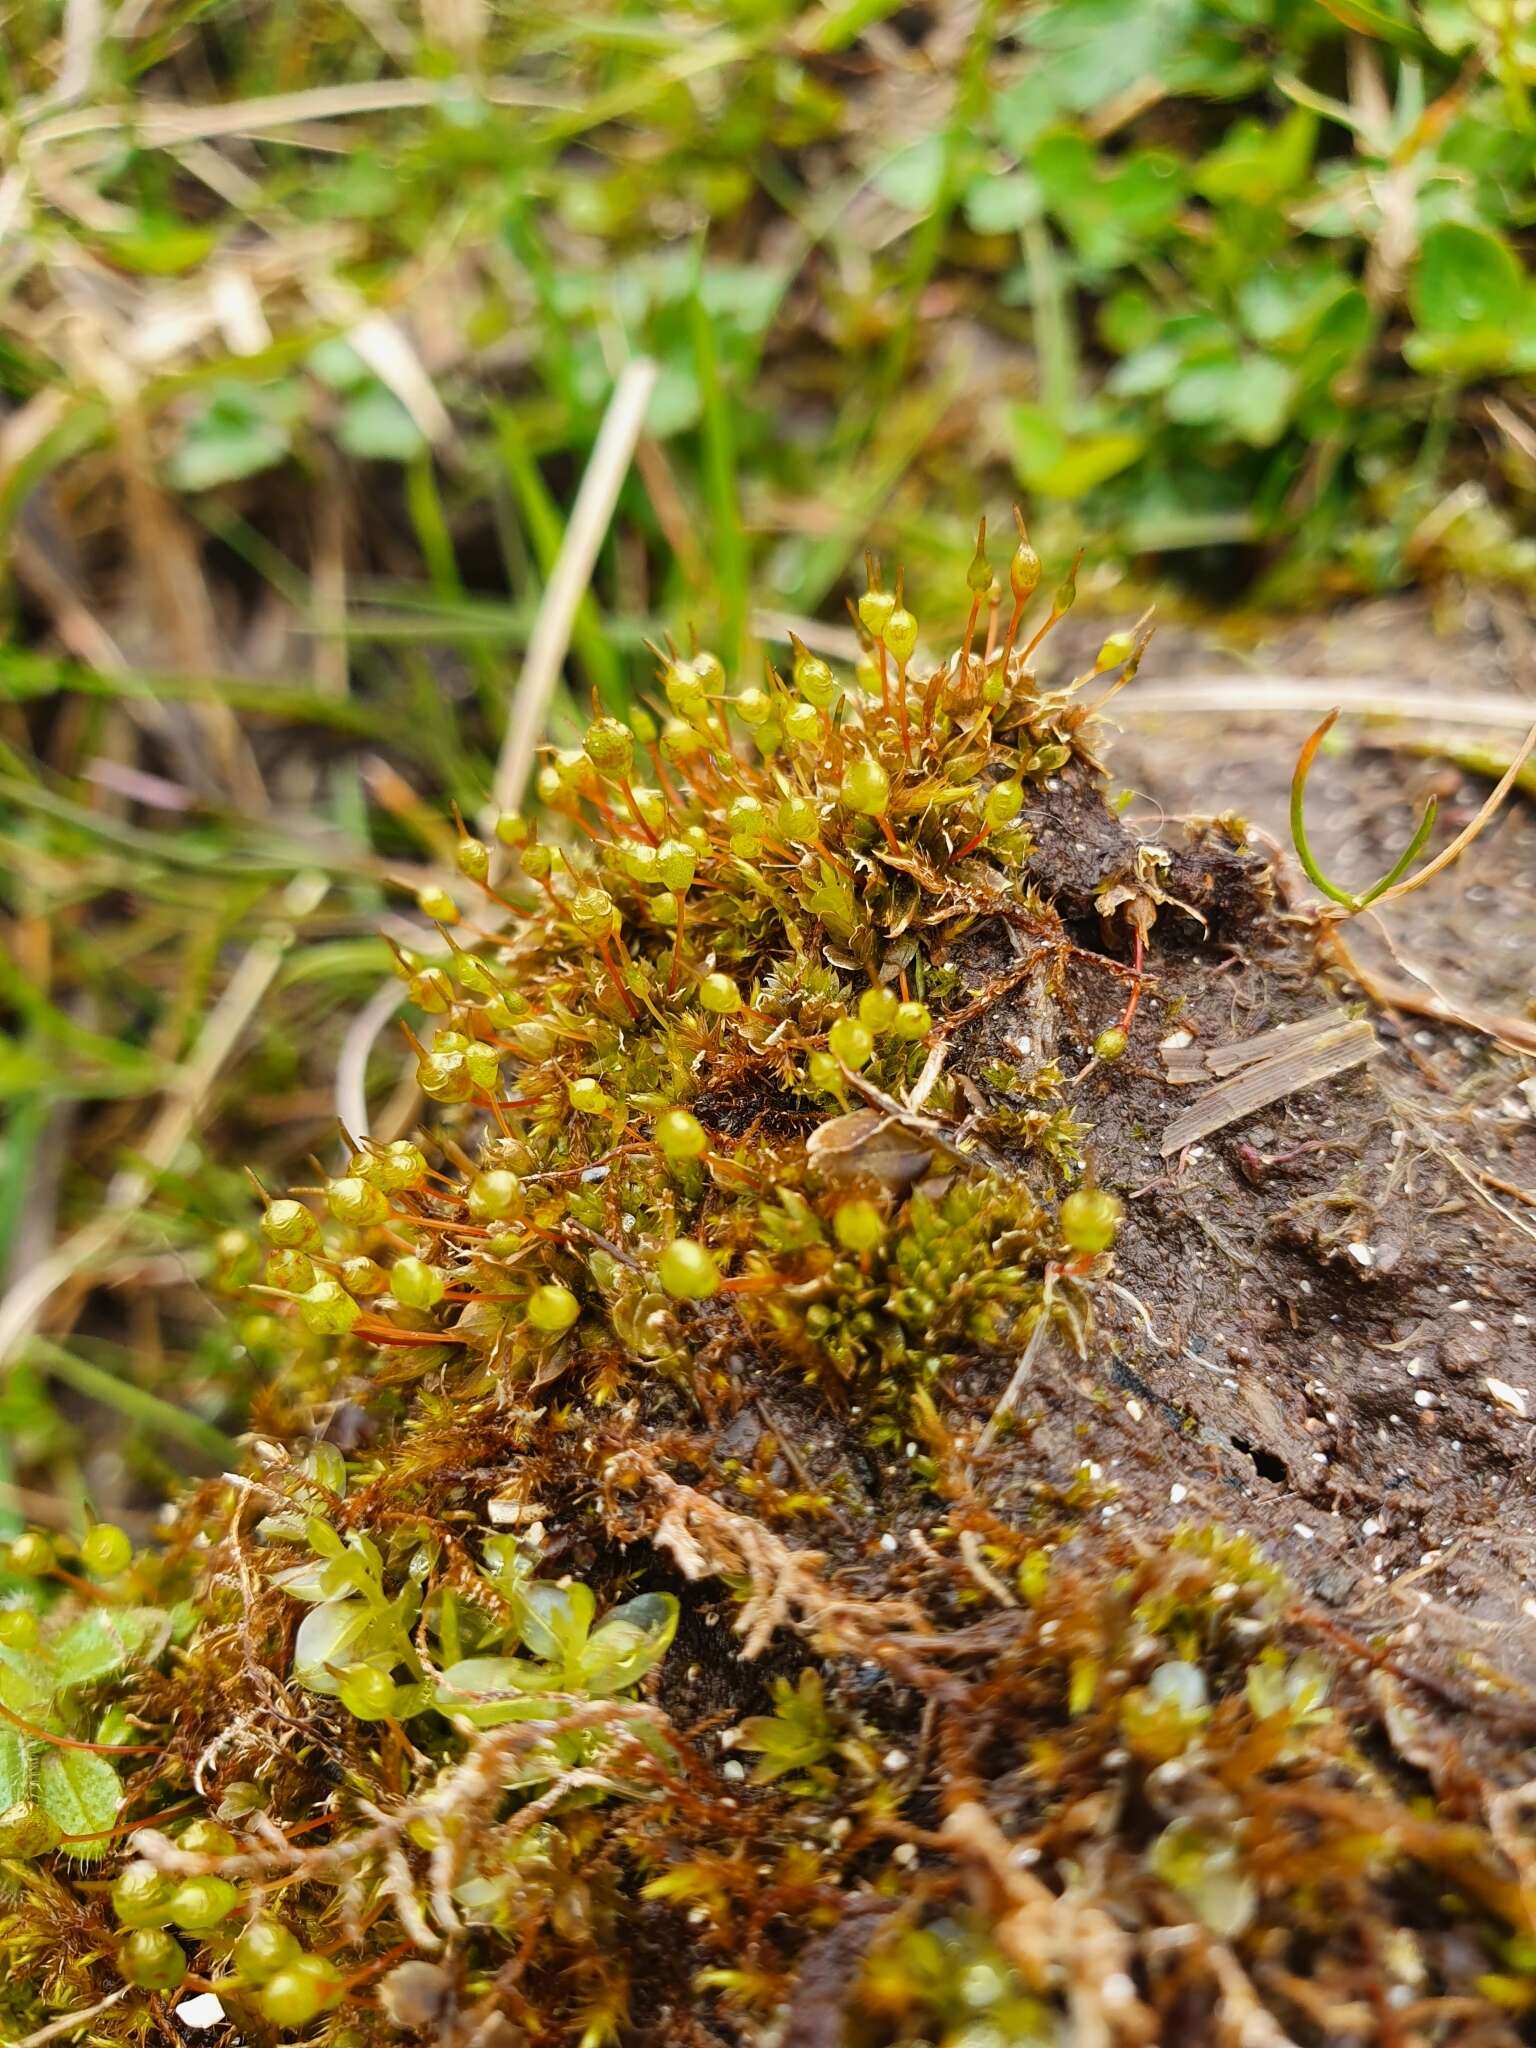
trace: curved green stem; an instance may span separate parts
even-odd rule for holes
[[[1421,820],[1404,852],[1385,875],[1364,892],[1351,892],[1334,883],[1323,871],[1312,852],[1307,839],[1304,812],[1306,782],[1319,748],[1341,712],[1336,706],[1305,741],[1299,753],[1291,785],[1290,806],[1290,827],[1296,852],[1307,878],[1328,898],[1355,914],[1385,893],[1406,874],[1429,838],[1437,812],[1437,801],[1432,797],[1427,801]]]

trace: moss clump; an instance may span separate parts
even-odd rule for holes
[[[1389,2003],[1477,2016],[1486,2040],[1530,1997],[1530,1902],[1475,1815],[1409,1790],[1356,1673],[1302,1645],[1283,1578],[1245,1537],[1204,1527],[1150,1544],[1117,1518],[1115,1485],[1091,1458],[1035,1454],[1028,1371],[1054,1333],[1058,1371],[1092,1371],[1096,1300],[1134,1211],[1089,1175],[1066,1073],[1133,1068],[1143,976],[1154,974],[1169,856],[1111,828],[1099,797],[1087,682],[1133,671],[1143,642],[1118,636],[1084,678],[1044,684],[1036,650],[1072,600],[1070,579],[1031,641],[1021,629],[1040,566],[1021,538],[1007,623],[979,573],[960,651],[920,664],[917,622],[874,578],[857,610],[869,641],[852,679],[797,647],[791,676],[732,691],[712,655],[663,658],[656,719],[602,720],[540,771],[541,815],[459,844],[459,884],[422,899],[444,930],[438,955],[401,958],[428,1124],[414,1139],[358,1143],[336,1177],[267,1204],[264,1299],[293,1340],[239,1478],[204,1488],[149,1553],[93,1530],[85,1559],[26,1538],[0,1654],[6,2024],[16,2034],[123,1992],[93,2020],[98,2039],[168,2039],[177,1986],[213,1987],[245,2037],[551,2044],[1010,2044],[1327,2036],[1368,1972]]]

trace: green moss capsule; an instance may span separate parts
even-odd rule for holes
[[[735,700],[734,707],[736,714],[747,728],[754,731],[766,724],[773,715],[773,700],[766,692],[754,686],[742,690]]]
[[[362,1228],[383,1223],[389,1215],[389,1203],[383,1191],[357,1175],[345,1175],[329,1182],[326,1191],[327,1207],[336,1221],[353,1228]]]
[[[115,1578],[128,1569],[133,1557],[132,1543],[125,1531],[115,1525],[98,1523],[88,1531],[80,1546],[81,1561],[92,1576],[102,1578]]]
[[[206,1875],[187,1878],[177,1885],[170,1898],[170,1916],[173,1923],[187,1932],[203,1932],[217,1925],[234,1911],[240,1902],[240,1893],[234,1883],[216,1876]]]
[[[263,1985],[280,1970],[290,1966],[302,1952],[299,1942],[290,1930],[275,1920],[261,1919],[253,1922],[243,1930],[234,1945],[231,1959],[240,1978],[247,1984]]]
[[[990,828],[999,828],[1011,822],[1018,816],[1024,801],[1024,791],[1021,783],[1015,778],[1009,778],[993,785],[988,792],[984,808],[986,823]]]
[[[317,1221],[304,1204],[293,1199],[283,1198],[269,1204],[263,1213],[261,1229],[269,1243],[280,1248],[311,1248],[319,1243],[320,1232]]]
[[[862,815],[879,816],[885,814],[890,802],[890,779],[884,767],[871,756],[858,756],[847,764],[841,781],[840,798],[845,808]]]
[[[768,834],[770,823],[767,808],[759,798],[746,793],[733,801],[727,815],[727,824],[733,840],[745,842],[749,847],[757,845]]]
[[[113,1912],[126,1929],[164,1927],[171,1919],[171,1900],[175,1885],[156,1866],[141,1858],[130,1863],[113,1882],[110,1895]]]
[[[742,1007],[741,990],[730,976],[718,971],[705,975],[699,985],[698,996],[701,1007],[712,1014],[724,1016],[733,1014]]]
[[[51,1853],[61,1845],[63,1831],[56,1820],[40,1806],[23,1799],[0,1811],[0,1859],[30,1861]]]
[[[587,729],[583,743],[586,756],[598,774],[610,780],[629,777],[634,758],[634,737],[629,728],[613,717],[603,717],[593,722]]]
[[[871,1031],[862,1023],[852,1018],[842,1018],[832,1025],[828,1034],[828,1051],[844,1066],[854,1070],[860,1069],[867,1064],[873,1053],[874,1043]]]
[[[479,883],[487,880],[490,869],[490,849],[479,839],[466,835],[458,839],[454,854],[455,864],[461,875],[474,882]]]
[[[875,641],[883,639],[888,622],[896,608],[896,601],[893,595],[877,588],[869,588],[859,598],[857,604],[858,616],[861,624]]]
[[[296,1959],[273,1974],[262,1988],[259,2002],[262,2015],[274,2025],[283,2028],[305,2027],[323,2012],[339,2003],[345,1992],[345,1979],[325,1957],[302,1952]]]
[[[1124,1206],[1118,1197],[1102,1189],[1081,1188],[1068,1195],[1061,1204],[1059,1219],[1063,1239],[1070,1248],[1080,1253],[1099,1254],[1109,1250],[1116,1240],[1124,1214]]]
[[[678,1237],[664,1249],[658,1262],[658,1278],[663,1289],[673,1299],[683,1301],[706,1300],[718,1291],[722,1283],[717,1264],[711,1252],[694,1238]]]
[[[860,996],[857,1011],[858,1021],[869,1032],[876,1035],[892,1031],[900,1006],[899,998],[891,988],[882,986],[864,990]]]
[[[0,1608],[0,1646],[23,1653],[31,1652],[37,1648],[41,1633],[38,1617],[30,1608],[22,1607]]]
[[[904,607],[896,607],[888,617],[883,636],[885,644],[898,661],[904,663],[909,660],[916,647],[919,629],[915,616]]]
[[[139,1989],[161,1992],[173,1990],[183,1981],[188,1967],[185,1953],[173,1936],[159,1928],[140,1928],[128,1934],[118,1947],[116,1957],[118,1972],[125,1982]]]
[[[838,1244],[850,1252],[861,1254],[873,1249],[884,1239],[886,1227],[884,1218],[876,1203],[866,1199],[850,1199],[839,1204],[833,1214],[833,1232]]]
[[[316,1277],[316,1269],[307,1252],[300,1250],[288,1250],[274,1249],[264,1262],[263,1275],[266,1285],[289,1292],[299,1293],[309,1289]]]
[[[796,688],[807,703],[819,710],[829,709],[839,695],[837,679],[829,664],[822,658],[810,652],[796,639],[793,644],[795,658],[792,673]]]
[[[443,1299],[448,1279],[442,1269],[411,1255],[397,1260],[391,1268],[389,1277],[390,1291],[400,1306],[423,1311],[435,1306]]]
[[[412,975],[407,985],[407,993],[411,1002],[428,1015],[442,1015],[450,1009],[454,1000],[454,988],[451,978],[441,967],[431,966]]]
[[[528,1300],[526,1313],[529,1324],[536,1330],[547,1335],[558,1335],[569,1329],[577,1320],[581,1311],[579,1299],[570,1289],[558,1283],[545,1283],[534,1290]]]
[[[1120,1025],[1112,1025],[1099,1032],[1093,1042],[1093,1053],[1101,1060],[1113,1062],[1124,1056],[1128,1045],[1128,1035]]]
[[[237,1839],[230,1830],[217,1821],[205,1817],[190,1822],[176,1838],[178,1848],[189,1853],[211,1857],[222,1857],[234,1854],[238,1847]]]
[[[679,838],[670,838],[663,841],[657,850],[657,875],[663,887],[677,895],[686,892],[693,882],[697,867],[698,855],[692,846]]]
[[[816,840],[820,831],[820,820],[817,806],[811,798],[802,796],[786,796],[779,805],[776,814],[776,825],[779,836],[792,844],[804,844]]]
[[[460,914],[458,907],[451,895],[439,885],[427,885],[418,891],[416,898],[417,906],[424,916],[443,926],[453,926],[459,922]]]
[[[466,1202],[471,1218],[478,1222],[500,1220],[510,1214],[517,1203],[520,1185],[516,1175],[505,1169],[490,1169],[477,1175],[467,1189]]]
[[[915,1041],[927,1038],[932,1028],[933,1020],[928,1006],[920,1001],[911,1000],[900,1003],[892,1027],[894,1035],[904,1040]]]
[[[316,1335],[343,1335],[350,1331],[357,1321],[361,1312],[357,1304],[335,1279],[322,1278],[299,1297],[300,1315],[307,1328]]]
[[[822,715],[812,704],[801,702],[787,705],[782,714],[782,726],[786,739],[795,745],[810,746],[819,744],[822,738]]]
[[[708,1150],[709,1138],[700,1121],[688,1110],[673,1108],[666,1111],[657,1119],[654,1132],[656,1142],[664,1157],[674,1163],[683,1163],[701,1158]]]
[[[4,1554],[4,1569],[15,1577],[37,1577],[51,1571],[56,1561],[54,1547],[50,1539],[40,1531],[32,1530],[21,1533],[12,1540]]]

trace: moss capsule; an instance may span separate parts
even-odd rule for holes
[[[708,1150],[708,1136],[699,1120],[689,1110],[673,1108],[666,1111],[657,1119],[654,1132],[656,1142],[664,1157],[674,1163],[683,1163],[701,1158]]]
[[[687,891],[693,882],[697,866],[697,853],[688,843],[676,838],[670,838],[663,841],[657,851],[657,874],[663,887],[677,895]]]
[[[391,1293],[400,1306],[417,1310],[427,1310],[437,1305],[443,1298],[447,1284],[447,1277],[443,1270],[415,1256],[406,1256],[396,1261],[390,1271],[389,1281]]]
[[[40,1625],[37,1615],[28,1607],[0,1608],[0,1647],[26,1653],[35,1650],[40,1640]]]
[[[316,1279],[316,1269],[307,1252],[300,1250],[287,1250],[275,1249],[267,1256],[263,1271],[265,1284],[289,1292],[304,1292]]]
[[[839,1204],[833,1214],[833,1231],[837,1241],[844,1249],[859,1254],[872,1250],[883,1240],[885,1233],[885,1220],[878,1206],[868,1199],[850,1199]]]
[[[710,1013],[723,1016],[734,1014],[742,1005],[741,993],[734,980],[722,972],[713,972],[703,977],[699,985],[698,996],[701,1007]]]
[[[291,1965],[302,1953],[299,1942],[290,1930],[275,1920],[261,1919],[252,1922],[244,1929],[234,1944],[232,1960],[239,1976],[246,1984],[260,1985],[266,1983],[277,1971]]]
[[[261,1228],[269,1243],[280,1248],[310,1248],[318,1243],[320,1234],[317,1221],[304,1204],[293,1199],[283,1198],[269,1204],[263,1214]]]
[[[499,1220],[511,1213],[518,1199],[519,1183],[516,1175],[505,1169],[489,1169],[477,1175],[468,1188],[466,1200],[470,1215],[477,1222]]]
[[[173,1990],[181,1983],[187,1972],[187,1959],[181,1946],[169,1933],[157,1928],[140,1928],[128,1934],[118,1947],[116,1958],[118,1972],[125,1982],[139,1989],[163,1992]]]
[[[878,641],[883,638],[888,623],[896,608],[896,601],[893,595],[877,588],[870,588],[858,598],[857,609],[860,623],[873,639]]]
[[[1098,1254],[1109,1250],[1116,1240],[1124,1213],[1124,1206],[1118,1197],[1102,1189],[1081,1188],[1068,1195],[1061,1204],[1059,1219],[1063,1239],[1070,1248],[1081,1253]]]
[[[586,756],[598,773],[606,779],[614,780],[627,777],[632,769],[634,756],[634,737],[629,728],[613,717],[602,717],[588,727],[583,744]]]
[[[466,834],[457,841],[454,853],[455,864],[460,874],[476,883],[484,882],[488,878],[490,867],[490,849],[485,843]]]
[[[115,1578],[128,1569],[133,1557],[132,1543],[125,1531],[113,1524],[97,1524],[88,1531],[80,1546],[81,1559],[90,1575],[101,1578]]]
[[[816,839],[821,828],[818,807],[812,799],[802,796],[787,796],[781,801],[776,814],[776,829],[783,839],[793,844],[807,843]]]
[[[528,1300],[526,1313],[529,1324],[544,1335],[562,1334],[576,1322],[580,1314],[580,1303],[573,1291],[558,1283],[545,1283],[534,1290]]]
[[[23,1531],[14,1538],[4,1553],[4,1569],[15,1577],[36,1577],[51,1571],[55,1563],[54,1547],[50,1539],[40,1531]]]
[[[459,922],[460,913],[454,899],[441,886],[427,885],[418,891],[416,898],[417,906],[424,916],[443,926],[453,926]]]
[[[785,736],[791,743],[806,746],[818,744],[822,736],[822,714],[812,705],[806,702],[787,704],[782,715],[782,725]]]
[[[905,1040],[914,1041],[926,1038],[931,1031],[933,1022],[930,1010],[925,1003],[910,1000],[899,1004],[892,1028],[894,1035]]]
[[[1093,1042],[1093,1051],[1096,1057],[1105,1061],[1114,1061],[1122,1058],[1128,1047],[1128,1035],[1120,1025],[1112,1025],[1099,1032]]]
[[[389,1213],[389,1204],[384,1192],[358,1176],[346,1175],[331,1181],[326,1188],[327,1207],[336,1221],[354,1228],[376,1225],[386,1220]]]
[[[862,815],[881,816],[887,810],[890,799],[890,783],[888,773],[873,756],[858,756],[848,763],[844,771],[840,788],[841,801],[846,808]]]
[[[283,2028],[303,2027],[339,2002],[345,1992],[345,1980],[328,1960],[315,1954],[301,1953],[296,1959],[273,1974],[262,1988],[259,2004],[263,2016],[273,2024]]]
[[[998,828],[1011,823],[1018,815],[1023,806],[1024,794],[1022,784],[1014,777],[992,784],[987,794],[984,809],[986,823],[989,827]]]
[[[842,1065],[854,1070],[860,1069],[867,1064],[873,1053],[874,1045],[872,1033],[863,1023],[844,1017],[834,1023],[828,1033],[828,1050]]]
[[[899,999],[893,990],[883,986],[864,990],[859,999],[857,1014],[859,1023],[870,1033],[877,1034],[892,1031],[900,1006]]]
[[[707,1299],[715,1294],[722,1283],[717,1264],[709,1250],[695,1239],[679,1236],[664,1249],[658,1262],[658,1278],[663,1289],[672,1299],[692,1301]]]
[[[171,1921],[187,1932],[203,1932],[217,1925],[234,1911],[240,1902],[240,1893],[234,1883],[216,1876],[188,1877],[177,1885],[169,1901]]]
[[[141,1858],[130,1863],[113,1882],[110,1895],[113,1910],[120,1924],[128,1928],[164,1927],[171,1919],[171,1900],[175,1886],[156,1866]]]
[[[916,647],[919,628],[914,615],[903,606],[893,610],[886,624],[883,637],[887,647],[897,660],[904,663],[909,660]]]
[[[28,1861],[50,1854],[61,1845],[62,1831],[57,1821],[39,1805],[23,1799],[0,1811],[0,1859]]]
[[[316,1335],[343,1335],[350,1331],[361,1313],[357,1304],[334,1279],[322,1278],[298,1297],[300,1314],[307,1328]]]

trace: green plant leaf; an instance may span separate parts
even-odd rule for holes
[[[1486,229],[1447,221],[1431,229],[1425,237],[1411,295],[1415,322],[1420,330],[1436,335],[1459,334],[1518,321],[1525,309],[1528,284],[1516,256],[1500,236]]]
[[[1410,297],[1417,332],[1403,346],[1409,364],[1429,374],[1475,374],[1523,359],[1536,333],[1536,292],[1509,245],[1492,231],[1458,222],[1440,222],[1426,234]]]
[[[203,411],[188,421],[167,465],[168,479],[176,489],[199,492],[258,473],[285,461],[291,449],[289,393],[231,384],[218,389]]]
[[[610,1697],[633,1686],[661,1661],[675,1636],[680,1611],[677,1599],[669,1594],[642,1594],[612,1609],[589,1637],[578,1658],[581,1687],[593,1698]]]
[[[292,1667],[294,1678],[311,1691],[332,1696],[338,1689],[338,1680],[329,1666],[342,1666],[359,1658],[365,1653],[367,1632],[375,1611],[362,1599],[330,1599],[311,1609],[300,1625],[294,1644]]]
[[[97,1608],[75,1621],[48,1642],[53,1683],[59,1690],[94,1682],[134,1665],[149,1665],[162,1653],[170,1637],[170,1618],[163,1609],[142,1607],[122,1609]]]
[[[1144,436],[1128,428],[1070,435],[1043,406],[1021,403],[1010,410],[1010,449],[1016,474],[1024,487],[1041,496],[1071,500],[1081,496],[1132,464],[1144,450]]]
[[[1165,404],[1169,417],[1181,423],[1215,426],[1255,446],[1268,446],[1278,438],[1288,420],[1297,382],[1293,371],[1271,357],[1249,354],[1195,362],[1183,370],[1169,391]]]
[[[38,1772],[37,1801],[66,1835],[79,1837],[100,1836],[104,1839],[74,1841],[69,1844],[70,1854],[80,1860],[95,1860],[107,1854],[109,1843],[104,1834],[114,1826],[122,1801],[122,1788],[112,1763],[103,1756],[77,1750],[49,1750]]]
[[[342,408],[337,425],[337,438],[344,449],[358,459],[408,462],[427,445],[420,429],[401,401],[381,383],[373,380],[350,397]]]
[[[0,1812],[27,1799],[31,1791],[36,1745],[28,1743],[18,1730],[0,1725]]]
[[[1251,206],[1267,207],[1294,190],[1308,174],[1316,141],[1318,118],[1310,108],[1298,107],[1276,126],[1251,119],[1237,123],[1218,147],[1202,161],[1195,174],[1195,189],[1212,202],[1234,201]]]
[[[562,1670],[575,1667],[588,1637],[595,1613],[595,1597],[589,1588],[577,1581],[563,1587],[547,1582],[530,1583],[525,1592],[526,1610],[520,1623],[520,1640],[533,1656]]]

